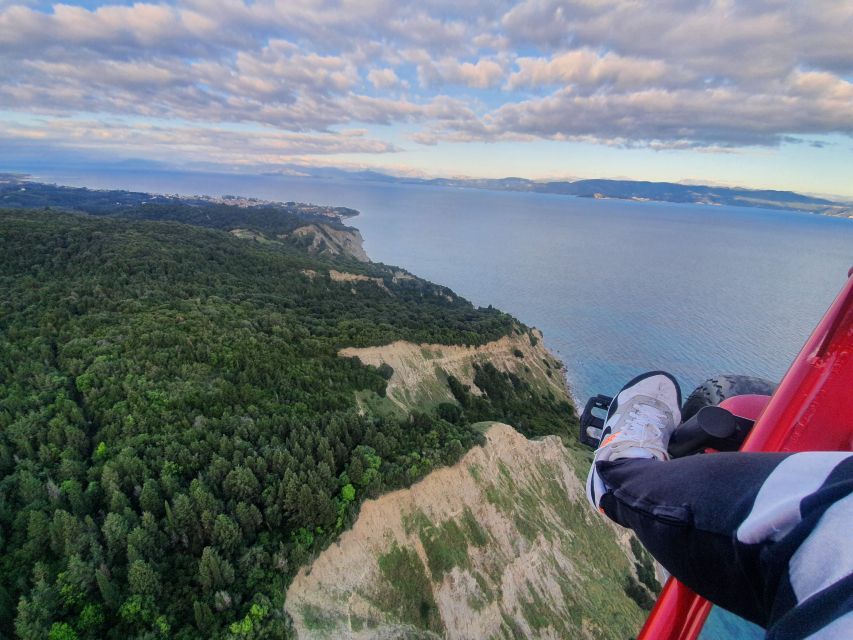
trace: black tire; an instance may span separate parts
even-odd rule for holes
[[[682,407],[682,421],[686,421],[694,415],[702,408],[706,406],[715,406],[730,397],[747,394],[772,395],[778,385],[766,379],[751,376],[724,374],[709,379],[697,387],[690,395]]]

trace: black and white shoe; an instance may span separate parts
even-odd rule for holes
[[[601,497],[606,491],[606,487],[596,471],[595,462],[614,460],[624,458],[654,458],[661,460],[668,460],[667,446],[672,433],[681,420],[681,391],[677,381],[671,374],[659,370],[639,375],[625,385],[610,404],[598,447],[595,452],[586,487],[587,496],[591,504],[598,510]]]

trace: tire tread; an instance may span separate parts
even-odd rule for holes
[[[686,400],[682,408],[682,420],[686,421],[704,407],[718,405],[724,400],[733,396],[749,394],[772,395],[778,385],[770,380],[758,377],[734,374],[722,374],[708,379],[697,387]]]

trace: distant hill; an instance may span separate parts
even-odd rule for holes
[[[600,199],[614,199],[761,208],[853,218],[853,202],[845,202],[780,190],[760,190],[732,187],[627,180],[589,179],[570,181],[539,181],[518,177],[492,178],[434,178],[398,177],[371,170],[351,171],[334,168],[298,167],[300,177],[333,180],[361,181],[392,184],[412,184],[442,187],[545,193]],[[304,220],[318,216],[339,221],[358,215],[358,211],[344,207],[328,207],[291,202],[273,202],[254,198],[164,195],[120,190],[98,190],[60,186],[29,181],[18,175],[0,173],[0,207],[51,207],[103,215],[133,216],[129,209],[142,206],[182,204],[192,206],[233,205],[253,211],[257,220],[272,210],[298,216]],[[140,218],[152,219],[151,215],[136,213]],[[196,220],[181,220],[193,224],[203,224]],[[294,166],[285,175],[298,172]]]
[[[516,177],[509,177],[497,179],[477,178],[444,178],[426,179],[410,177],[394,177],[374,171],[363,171],[353,172],[327,168],[319,169],[303,168],[304,173],[312,177],[417,184],[457,188],[471,188],[506,191],[521,191],[556,194],[601,199],[614,199],[751,207],[803,212],[840,217],[853,218],[853,203],[835,201],[788,191],[764,190],[689,184],[624,180],[594,179],[571,181],[539,181]]]
[[[441,186],[476,188],[558,194],[600,199],[614,199],[750,207],[795,211],[842,217],[853,217],[853,205],[805,195],[789,191],[761,190],[660,182],[596,179],[569,181],[538,182],[519,178],[489,179],[438,179],[423,182]]]
[[[789,191],[759,190],[698,185],[688,185],[675,183],[596,179],[564,182],[535,183],[532,190],[547,193],[555,193],[584,197],[655,201],[784,209],[848,217],[853,216],[853,207],[821,198],[804,195]]]

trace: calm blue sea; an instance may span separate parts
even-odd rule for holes
[[[38,178],[63,184],[187,194],[232,194],[353,207],[363,212],[349,223],[360,228],[372,259],[401,266],[420,276],[448,286],[479,305],[494,305],[543,330],[546,343],[567,364],[573,395],[581,401],[592,393],[614,393],[624,381],[645,369],[663,368],[676,374],[686,393],[705,378],[718,373],[740,373],[779,379],[844,282],[853,260],[853,220],[755,209],[586,199],[563,196],[305,178],[157,172],[71,173],[41,173]]]
[[[186,194],[239,195],[352,207],[363,212],[350,223],[360,228],[372,259],[404,267],[420,276],[448,286],[480,306],[494,305],[543,330],[546,344],[565,361],[574,396],[581,402],[594,393],[614,394],[624,381],[645,370],[661,368],[675,373],[687,393],[705,378],[720,373],[739,373],[779,379],[845,281],[847,270],[853,263],[853,221],[756,209],[593,200],[561,196],[331,180],[187,173],[133,172],[97,173],[46,172],[35,177],[62,184]],[[762,632],[716,609],[702,637],[709,640],[761,638]]]

